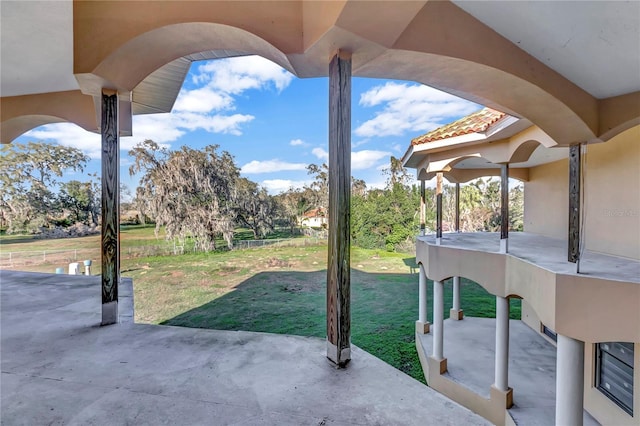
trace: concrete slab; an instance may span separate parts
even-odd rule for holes
[[[537,265],[553,272],[567,274],[575,274],[575,264],[567,262],[567,241],[563,239],[557,239],[524,232],[510,232],[509,237],[509,254]],[[636,283],[640,284],[640,261],[612,256],[585,250],[580,263],[580,274],[606,279]],[[444,233],[440,245],[464,249],[500,253],[500,233],[477,232],[475,233]],[[429,235],[416,238],[431,244],[435,244],[435,235]]]
[[[513,390],[514,406],[508,411],[517,425],[552,425],[555,421],[555,385],[556,347],[519,320],[510,320],[509,359],[509,385]],[[466,317],[462,321],[444,320],[444,355],[447,359],[448,371],[446,377],[484,397],[489,399],[489,390],[494,381],[495,363],[495,319]],[[426,354],[432,354],[432,334],[426,334],[419,337]],[[588,426],[600,424],[585,411],[583,425]]]
[[[1,363],[2,367],[0,419],[3,424],[114,424],[319,425],[408,425],[489,424],[485,420],[355,346],[352,351],[353,360],[345,370],[337,370],[326,360],[324,339],[258,333],[207,330],[128,323],[100,327],[100,301],[99,280],[88,277],[0,271]]]

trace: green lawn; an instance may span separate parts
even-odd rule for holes
[[[122,260],[122,274],[134,279],[136,321],[192,327],[281,333],[325,337],[325,317],[326,245],[298,247],[268,247],[228,252],[189,254],[170,256],[127,258]],[[417,379],[424,382],[414,343],[414,323],[417,318],[418,284],[414,258],[410,255],[354,248],[352,252],[352,342],[367,351]],[[488,317],[495,316],[495,299],[478,285],[462,279],[461,302],[466,315]],[[2,250],[31,250],[52,247],[83,245],[94,237],[58,240],[3,239]],[[122,229],[123,247],[158,243],[152,229],[148,227]],[[451,304],[451,284],[445,283],[445,314]],[[520,318],[520,300],[511,301],[512,318]],[[428,295],[432,309],[432,285],[429,281]],[[430,308],[429,319],[433,316]]]

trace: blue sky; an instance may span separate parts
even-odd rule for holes
[[[274,195],[291,187],[299,187],[311,181],[304,168],[309,164],[326,162],[328,147],[328,78],[299,79],[268,60],[258,57],[243,57],[193,63],[171,113],[140,116],[134,116],[132,137],[121,137],[121,180],[134,192],[138,177],[130,177],[128,171],[131,162],[127,153],[132,146],[148,138],[173,149],[186,145],[196,148],[215,143],[233,155],[242,175],[259,183]],[[370,187],[383,187],[385,178],[381,170],[388,165],[390,156],[402,157],[412,138],[478,110],[481,106],[417,83],[386,80],[354,78],[352,82],[352,175],[367,182]],[[87,172],[100,171],[100,137],[67,122],[39,127],[22,136],[18,141],[43,140],[80,148],[92,158]],[[75,180],[79,176],[67,176]]]

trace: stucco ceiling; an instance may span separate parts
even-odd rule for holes
[[[640,1],[621,2],[543,2],[531,1],[509,2],[461,1],[454,0],[454,3],[539,60],[594,96],[602,98],[640,90]],[[78,89],[78,84],[73,75],[73,4],[71,0],[49,1],[2,1],[0,6],[1,26],[1,96],[11,96]]]
[[[77,90],[79,86],[73,74],[73,5],[71,0],[49,1],[4,1],[0,1],[0,72],[1,76],[0,92],[3,97],[59,91]]]
[[[453,0],[455,4],[509,40],[595,97],[606,98],[640,90],[640,1],[502,1],[489,2]]]

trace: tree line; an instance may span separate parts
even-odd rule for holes
[[[326,164],[310,164],[306,170],[312,178],[310,184],[272,196],[257,183],[242,177],[232,155],[215,144],[198,150],[185,146],[172,151],[150,140],[145,140],[128,152],[133,161],[128,173],[141,177],[131,206],[140,212],[139,217],[155,224],[157,232],[163,227],[168,238],[182,244],[188,238],[199,251],[218,250],[217,241],[223,240],[228,248],[232,246],[234,233],[239,227],[251,230],[254,238],[264,238],[278,227],[287,228],[292,235],[300,231],[302,215],[312,210],[328,212],[328,168]],[[9,232],[33,232],[43,227],[67,226],[77,222],[97,225],[100,220],[100,185],[95,175],[86,181],[74,180],[61,181],[64,172],[82,172],[89,159],[78,149],[51,144],[30,142],[3,146],[0,161],[0,223]],[[420,190],[399,159],[391,156],[389,166],[383,171],[387,178],[384,188],[368,188],[365,181],[352,178],[351,234],[353,243],[364,248],[410,251],[419,229]],[[500,225],[500,180],[485,178],[460,186],[460,223],[462,231],[497,231]],[[512,230],[523,230],[523,191],[520,185],[510,190],[510,226]],[[455,211],[454,185],[445,185],[443,193],[443,217],[446,230],[453,227]],[[426,188],[427,213],[426,222],[428,232],[435,230],[435,189]]]

